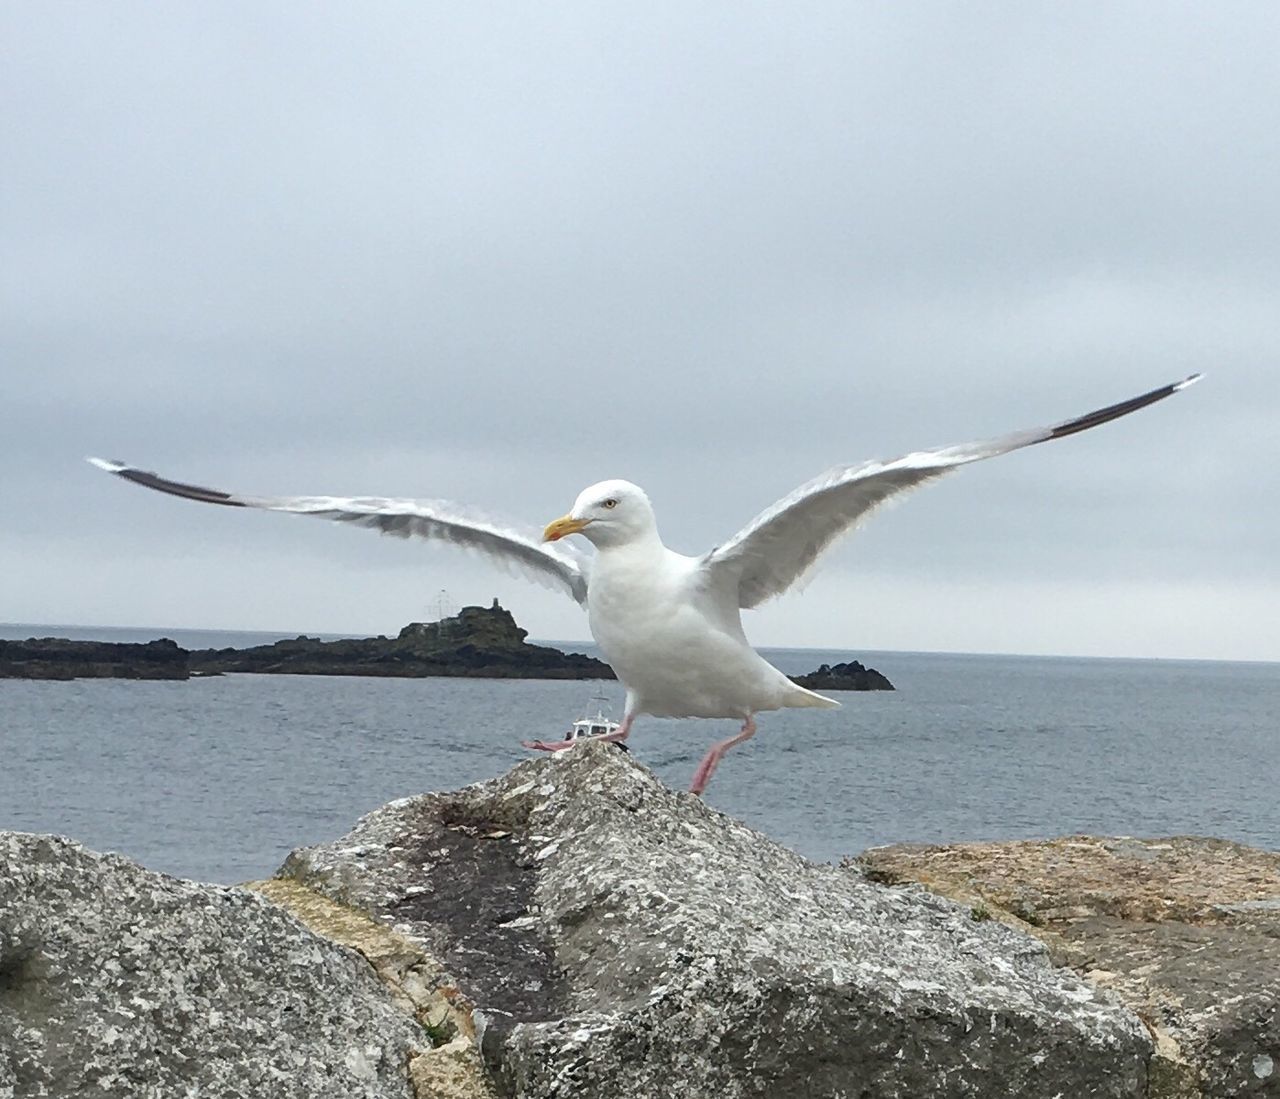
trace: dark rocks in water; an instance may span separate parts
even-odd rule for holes
[[[614,679],[610,665],[591,657],[527,643],[527,633],[495,599],[492,607],[465,606],[457,616],[432,623],[410,623],[393,640],[386,637],[325,641],[304,636],[253,648],[186,651],[167,639],[141,644],[70,640],[53,638],[0,642],[0,678],[61,679],[89,678],[182,679],[233,672],[400,677],[445,677],[577,679]]]
[[[410,623],[394,638],[349,639],[326,642],[304,636],[248,649],[203,650],[191,653],[192,671],[208,674],[231,672],[409,677],[445,676],[450,677],[574,679],[613,679],[611,667],[589,656],[526,643],[527,633],[495,599],[492,607],[465,606],[458,615],[431,623]]]
[[[495,597],[490,607],[464,606],[457,615],[429,623],[417,622],[411,623],[400,630],[397,640],[402,641],[412,640],[422,651],[447,650],[463,639],[479,647],[494,649],[517,649],[524,645],[528,632],[517,625],[512,614],[500,605]]]
[[[792,678],[799,685],[811,690],[867,691],[874,690],[895,690],[893,684],[877,670],[866,667],[857,660],[833,665],[823,664],[814,672]]]
[[[855,861],[860,870],[890,884],[915,883],[984,911],[1043,939],[1058,964],[1071,967],[1097,986],[1114,992],[1143,1019],[1157,1039],[1150,1071],[1152,1097],[1280,1096],[1280,854],[1220,839],[1186,836],[1152,839],[1076,835],[1048,840],[959,844],[942,846],[904,844],[870,849]]]
[[[187,652],[171,640],[161,639],[142,644],[67,640],[60,638],[33,638],[22,641],[0,641],[0,678],[15,678],[69,680],[79,678],[121,678],[151,680],[186,680],[190,674]]]
[[[312,933],[278,906],[247,890],[177,880],[57,837],[0,831],[0,1096],[129,1099],[146,1096],[340,1096],[352,1099],[413,1099],[409,1062],[432,1047],[419,1022],[397,1004],[361,955]]]
[[[651,1099],[875,1096],[879,1099],[1018,1095],[1020,1099],[1146,1097],[1152,1044],[1145,1026],[1109,994],[1054,966],[1038,941],[919,888],[887,888],[850,869],[811,863],[685,793],[671,791],[623,754],[590,742],[554,756],[522,763],[503,777],[453,792],[405,799],[376,810],[338,841],[293,852],[280,875],[393,927],[438,960],[474,1005],[481,1046],[502,1094],[527,1099]]]

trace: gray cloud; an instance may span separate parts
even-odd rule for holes
[[[107,482],[78,459],[102,451],[188,478],[250,490],[364,492],[470,499],[538,521],[559,513],[585,482],[621,474],[649,488],[673,546],[705,549],[782,493],[826,466],[1053,421],[1201,369],[1205,384],[1121,424],[963,472],[878,518],[830,560],[807,594],[755,616],[758,642],[1280,658],[1275,597],[1280,246],[1275,7],[939,5],[913,7],[719,5],[510,7],[166,5],[10,6],[3,38],[3,401],[0,619],[389,630],[439,586],[471,599],[501,593],[540,635],[583,635],[577,609],[444,553],[283,520],[206,511]]]

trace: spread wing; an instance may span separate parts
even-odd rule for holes
[[[740,608],[751,608],[786,591],[810,570],[822,552],[891,498],[941,476],[963,465],[1083,431],[1126,415],[1180,391],[1199,379],[1200,374],[1053,426],[1018,432],[991,440],[908,454],[890,461],[871,461],[859,465],[835,467],[800,487],[761,513],[731,540],[707,554],[702,564],[717,580],[737,584]]]
[[[543,544],[539,530],[496,520],[461,505],[444,501],[358,497],[264,497],[235,494],[173,481],[119,462],[90,458],[92,464],[127,480],[158,491],[207,503],[308,515],[358,525],[403,538],[415,536],[479,552],[507,569],[514,569],[547,586],[563,590],[580,603],[586,602],[588,557],[574,546]]]

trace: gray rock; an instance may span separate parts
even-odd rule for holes
[[[1151,1066],[1151,1099],[1280,1095],[1280,859],[1280,854],[1216,838],[1181,836],[1152,839],[1079,835],[1043,840],[941,846],[903,845],[870,849],[857,859],[862,871],[884,882],[918,882],[943,895],[987,907],[995,917],[1023,921],[1059,959],[1095,984],[1113,991],[1147,1023],[1157,1039],[1157,1055]]]
[[[428,1043],[413,1020],[396,1009],[363,957],[314,935],[281,909],[245,890],[197,884],[150,872],[118,856],[97,854],[62,838],[0,831],[0,1096],[155,1099],[275,1097],[408,1099],[412,1094],[406,1076],[407,1059]]]
[[[1099,917],[1079,921],[1063,932],[1068,941],[1086,949],[1091,963],[1085,975],[1116,990],[1134,1009],[1177,1044],[1168,1050],[1173,1063],[1164,1074],[1173,1077],[1175,1065],[1185,1065],[1189,1071],[1175,1074],[1197,1089],[1187,1093],[1217,1099],[1239,1096],[1280,1097],[1280,1074],[1276,1074],[1273,1058],[1280,1059],[1280,935],[1224,924],[1198,926],[1177,921],[1141,922]]]
[[[430,795],[391,804],[365,818],[343,840],[291,854],[281,873],[394,925],[442,961],[477,1005],[485,1055],[506,1093],[526,1099],[738,1099],[971,1096],[1074,1097],[1144,1096],[1152,1047],[1145,1028],[1109,995],[1050,965],[1041,943],[917,887],[883,888],[848,870],[809,862],[683,793],[672,792],[628,758],[602,745],[589,744],[519,766],[502,778],[449,794]]]

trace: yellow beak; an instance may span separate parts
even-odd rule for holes
[[[544,531],[543,540],[549,542],[555,541],[568,535],[581,532],[593,520],[587,519],[576,519],[567,515],[548,524]]]

